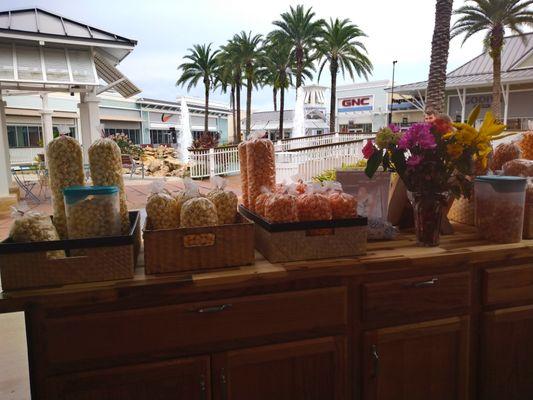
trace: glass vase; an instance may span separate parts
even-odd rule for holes
[[[417,245],[427,247],[438,246],[440,241],[440,236],[441,224],[444,210],[447,208],[448,197],[447,193],[413,193],[409,192],[409,196],[413,209],[416,236],[417,240]]]

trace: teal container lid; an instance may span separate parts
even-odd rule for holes
[[[117,186],[73,186],[63,189],[64,196],[66,204],[73,204],[77,202],[82,200],[91,195],[110,195],[117,194],[119,190]]]
[[[479,176],[475,177],[475,182],[484,183],[490,184],[495,191],[504,193],[523,192],[525,188],[527,182],[526,178],[522,177],[511,176],[489,175]]]

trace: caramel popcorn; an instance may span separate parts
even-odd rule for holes
[[[270,190],[274,191],[275,181],[275,164],[274,147],[271,141],[267,139],[256,139],[247,142],[247,167],[248,189],[248,198],[250,209],[255,212],[255,203],[256,199],[261,193],[261,188],[265,187]]]
[[[11,226],[9,234],[13,241],[19,243],[30,242],[51,241],[60,240],[59,236],[49,216],[46,216],[36,212],[26,212],[28,213],[17,212],[14,216],[14,220]],[[63,250],[47,251],[47,258],[64,258],[65,254]]]
[[[500,143],[495,149],[493,153],[492,160],[490,164],[490,168],[494,171],[501,170],[503,165],[508,161],[520,158],[520,150],[518,146],[514,143]]]
[[[72,186],[80,186],[84,185],[85,177],[83,166],[83,159],[81,147],[78,141],[69,136],[61,135],[53,140],[47,145],[46,152],[52,198],[54,220],[53,222],[61,239],[65,239],[68,237],[67,226],[63,193],[63,189]]]
[[[266,220],[275,223],[281,223],[298,222],[297,198],[294,195],[286,193],[274,193],[269,196],[264,205],[264,216]]]
[[[248,208],[250,207],[249,202],[248,175],[247,177],[247,149],[246,142],[243,142],[238,145],[238,149],[240,168],[241,185],[242,195],[242,201],[244,206]]]

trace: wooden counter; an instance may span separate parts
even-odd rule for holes
[[[244,399],[523,399],[533,397],[533,240],[504,246],[481,241],[473,228],[457,225],[455,235],[443,237],[439,248],[417,248],[413,234],[402,233],[396,241],[369,243],[367,254],[358,258],[270,264],[259,256],[254,266],[190,275],[146,276],[140,268],[132,280],[77,285],[0,294],[0,313],[25,310],[33,397],[41,399]]]

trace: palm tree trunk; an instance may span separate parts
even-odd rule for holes
[[[274,111],[277,111],[277,88],[275,87],[273,87],[273,99]]]
[[[493,27],[490,38],[491,55],[493,60],[493,83],[491,111],[495,119],[499,121],[501,120],[501,99],[502,95],[501,84],[501,54],[504,37],[504,30],[502,26]]]
[[[432,43],[431,59],[425,107],[426,111],[432,111],[438,114],[444,112],[446,73],[449,49],[450,35],[450,23],[453,6],[453,0],[437,0],[436,4],[435,21]]]
[[[338,68],[337,60],[330,60],[331,87],[330,102],[330,133],[335,132],[336,120],[335,122],[336,100],[336,80],[337,76]]]
[[[302,84],[302,78],[303,62],[303,58],[304,54],[303,53],[303,49],[298,47],[295,52],[296,58],[297,67],[296,76],[296,87],[295,85],[296,91]]]
[[[251,131],[251,109],[252,87],[252,77],[250,76],[248,77],[247,78],[247,87],[246,108],[246,135],[249,136]]]
[[[209,108],[209,82],[204,82],[205,88],[205,99],[204,118],[204,132],[206,135],[209,131],[208,127],[208,123],[209,115],[208,116]]]
[[[239,143],[241,142],[241,85],[239,80],[236,85],[236,101],[237,105],[236,118],[236,127],[237,131],[236,142]]]
[[[231,101],[232,115],[233,135],[234,142],[236,141],[237,137],[236,119],[235,106],[235,85],[233,84],[232,83],[230,91]]]
[[[280,98],[279,125],[279,139],[282,140],[283,138],[283,132],[284,112],[284,98],[285,90],[284,85],[281,85],[280,92]]]

